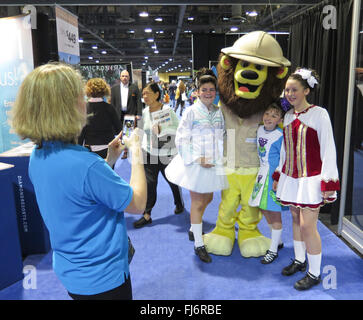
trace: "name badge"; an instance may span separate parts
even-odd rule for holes
[[[257,144],[257,138],[246,138],[245,141],[247,143]]]

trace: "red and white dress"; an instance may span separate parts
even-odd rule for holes
[[[284,118],[284,142],[281,150],[280,163],[273,175],[273,179],[278,181],[276,196],[281,203],[286,206],[291,206],[316,209],[328,202],[334,202],[337,196],[336,191],[340,189],[340,185],[336,161],[336,151],[331,123],[328,112],[325,109],[318,106],[312,105],[301,113],[297,113],[292,109],[287,112]],[[325,201],[322,196],[322,191],[335,191],[333,195]]]

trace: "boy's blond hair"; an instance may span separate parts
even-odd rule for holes
[[[80,110],[81,99],[84,99],[84,85],[80,73],[75,70],[71,66],[59,63],[50,63],[38,67],[28,74],[22,83],[19,90],[12,113],[12,126],[16,133],[23,139],[28,138],[38,145],[43,141],[56,140],[69,143],[75,143],[86,121],[86,114]]]

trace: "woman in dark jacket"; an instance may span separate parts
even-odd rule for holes
[[[88,117],[86,126],[84,127],[78,140],[79,144],[89,147],[94,152],[101,156],[102,158],[106,158],[108,145],[120,131],[122,127],[121,122],[116,112],[114,107],[110,104],[104,101],[104,97],[109,96],[110,94],[110,88],[104,80],[100,78],[95,78],[88,80],[85,90],[86,94],[89,99],[87,105],[87,113]]]

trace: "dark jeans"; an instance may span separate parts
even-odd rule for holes
[[[69,296],[74,300],[132,300],[132,291],[130,274],[129,276],[122,285],[114,289],[108,291],[93,295],[79,295],[68,292]]]
[[[170,182],[166,177],[165,173],[165,169],[170,161],[171,161],[171,157],[163,157],[163,161],[160,160],[160,157],[154,156],[144,151],[143,150],[144,160],[144,166],[147,183],[147,200],[145,212],[151,214],[151,211],[154,206],[156,202],[157,196],[157,190],[158,176],[160,171],[169,185],[171,189],[174,199],[174,204],[179,207],[184,207],[184,202],[183,202],[181,189],[176,185]]]

